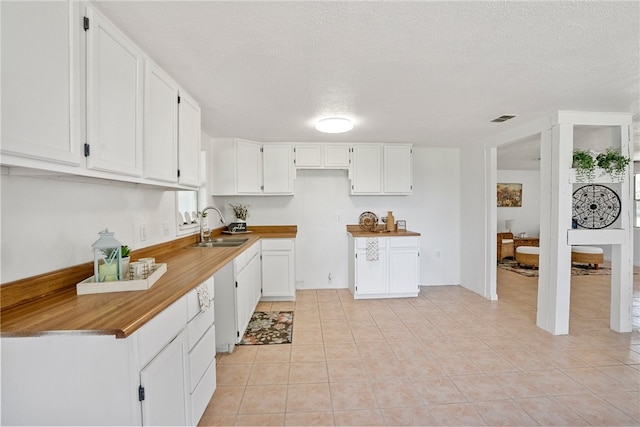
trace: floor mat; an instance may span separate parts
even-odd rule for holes
[[[529,277],[538,277],[538,268],[534,269],[530,267],[525,267],[521,266],[514,260],[504,259],[503,261],[498,263],[498,267],[507,270]],[[571,271],[572,275],[611,275],[611,269],[606,266],[601,266],[597,269],[586,264],[573,264]]]
[[[240,343],[242,345],[286,344],[291,343],[292,339],[293,315],[293,311],[272,311],[268,312],[254,312],[242,339]]]

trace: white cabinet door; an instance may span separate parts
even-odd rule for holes
[[[305,144],[303,145],[296,145],[294,149],[295,149],[295,166],[299,168],[322,168],[322,146],[319,144]]]
[[[293,189],[294,168],[293,159],[293,150],[291,145],[287,144],[267,144],[262,147],[263,155],[263,190],[264,194],[293,194]]]
[[[3,153],[73,165],[81,165],[81,142],[79,137],[80,121],[81,72],[77,35],[81,31],[78,27],[78,3],[74,1],[43,2],[16,2],[4,1],[0,3],[1,13],[1,46],[2,140],[1,148]]]
[[[145,72],[145,106],[144,117],[145,121],[144,148],[144,178],[176,183],[178,166],[177,162],[178,126],[178,88],[174,81],[155,64],[147,60]]]
[[[356,145],[352,148],[353,152],[353,162],[351,166],[352,170],[352,194],[378,194],[382,192],[382,181],[383,151],[381,145],[371,144],[364,144],[360,145]]]
[[[201,183],[200,178],[199,169],[201,145],[201,111],[199,106],[192,98],[181,92],[178,115],[179,119],[178,155],[179,173],[179,183],[187,186],[199,187]]]
[[[325,144],[323,148],[324,148],[324,168],[348,168],[350,165],[350,149],[349,145],[345,144]]]
[[[391,248],[389,254],[389,292],[394,293],[417,292],[419,289],[419,251],[415,248]]]
[[[367,260],[367,238],[355,238],[356,255],[355,264],[355,289],[356,295],[369,295],[384,294],[388,293],[387,248],[387,238],[377,238],[378,246],[377,260],[373,259]]]
[[[143,76],[143,55],[141,51],[100,14],[87,6],[86,16],[89,20],[89,28],[86,32],[87,36],[87,131],[90,154],[87,158],[87,168],[135,176],[142,176]]]
[[[295,299],[294,246],[294,241],[291,239],[264,239],[262,242],[262,300],[275,299],[284,299],[291,300]]]
[[[239,194],[262,194],[262,167],[261,144],[243,140],[236,140],[236,170],[234,171],[236,176],[236,192]]]
[[[404,144],[394,144],[392,145],[384,145],[384,180],[383,191],[387,194],[412,194],[412,146]]]
[[[237,338],[236,342],[239,342],[242,338],[260,297],[261,280],[260,279],[260,262],[259,255],[255,255],[238,275],[236,279],[236,301],[237,309],[236,313],[237,319]]]
[[[187,355],[187,344],[184,330],[163,349],[140,373],[140,381],[141,387],[144,391],[144,399],[141,400],[143,425],[153,426],[158,425],[188,425],[190,419],[187,398],[188,394],[186,377]]]

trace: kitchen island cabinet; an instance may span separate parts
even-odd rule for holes
[[[348,226],[349,234],[348,248],[349,258],[349,288],[355,299],[380,298],[416,297],[419,292],[419,275],[420,235],[414,232],[393,232],[389,233],[373,232],[363,232],[356,226]]]

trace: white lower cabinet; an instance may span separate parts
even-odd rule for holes
[[[241,340],[261,295],[260,252],[260,241],[255,243],[214,274],[216,286],[215,310],[216,314],[216,350],[220,352],[232,352],[235,345]]]
[[[195,289],[178,300],[126,339],[116,339],[112,336],[71,334],[23,338],[2,338],[1,378],[2,400],[1,425],[197,425],[216,387],[214,304],[207,310],[201,311]],[[205,282],[213,299],[213,278]]]
[[[280,301],[287,300],[295,300],[295,239],[262,239],[262,295],[261,300],[267,301],[272,300],[276,300]]]
[[[416,236],[404,237],[375,237],[369,238],[363,237],[355,238],[349,235],[349,287],[355,299],[374,298],[405,297],[414,297],[418,295],[419,289],[419,258],[420,238]],[[368,242],[373,246],[368,249]]]

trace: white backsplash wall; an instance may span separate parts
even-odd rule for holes
[[[540,172],[527,170],[498,170],[497,175],[498,183],[522,183],[522,207],[497,207],[497,231],[500,232],[506,231],[505,220],[510,219],[514,219],[514,224],[513,233],[518,234],[525,231],[529,237],[539,237],[540,227]]]
[[[458,149],[414,147],[414,193],[410,196],[349,196],[350,183],[346,170],[299,170],[295,182],[295,196],[278,196],[212,197],[213,204],[222,209],[227,222],[234,218],[229,203],[241,203],[249,205],[248,225],[298,225],[298,232],[296,242],[296,277],[299,288],[317,289],[326,288],[346,288],[348,284],[347,224],[357,224],[359,216],[363,211],[371,211],[380,217],[392,210],[396,220],[407,220],[407,229],[421,233],[421,285],[460,284],[460,158]],[[333,278],[328,280],[329,272]]]
[[[0,284],[87,262],[93,259],[91,245],[99,238],[98,232],[107,227],[114,232],[117,240],[133,249],[149,246],[176,238],[175,192],[133,185],[134,184],[81,182],[63,180],[2,175],[0,179],[1,199],[1,249]],[[140,224],[145,224],[147,241],[140,241]],[[163,222],[169,225],[169,235],[165,235]]]

